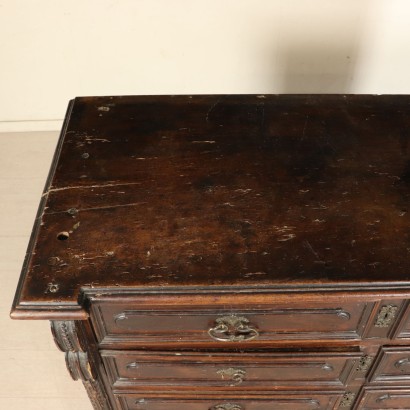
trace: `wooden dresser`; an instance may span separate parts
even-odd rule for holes
[[[41,202],[11,314],[13,318],[50,320],[55,342],[64,353],[70,376],[83,382],[95,409],[150,410],[251,410],[410,409],[410,96],[320,95],[221,95],[213,96],[142,96],[78,98],[71,101]]]

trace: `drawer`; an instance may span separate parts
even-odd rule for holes
[[[396,333],[398,339],[410,339],[410,303],[408,302],[405,310],[400,324]]]
[[[384,409],[395,410],[410,410],[410,389],[374,389],[366,387],[359,398],[354,409],[361,410],[380,410]]]
[[[283,387],[316,388],[320,386],[327,386],[343,388],[351,377],[361,356],[357,353],[341,353],[327,354],[310,352],[305,354],[295,353],[262,353],[240,354],[177,352],[157,352],[153,353],[137,352],[102,351],[102,356],[111,382],[115,389],[152,390],[170,387],[174,390],[201,389],[226,389],[230,390],[259,389],[267,390]]]
[[[141,303],[92,303],[91,316],[101,347],[109,348],[114,345],[137,346],[150,346],[170,344],[191,347],[200,345],[204,346],[229,347],[240,344],[248,344],[252,346],[263,345],[271,346],[271,341],[328,340],[359,340],[364,337],[365,329],[375,303],[360,301],[345,301],[311,302],[302,306],[290,303],[272,304],[260,303],[255,306],[225,303],[221,300],[210,301],[211,306],[203,307],[177,299],[173,303],[152,305]]]
[[[377,383],[393,382],[400,383],[410,383],[410,347],[382,347],[382,348],[370,376],[370,382]]]
[[[138,395],[129,394],[117,395],[117,399],[120,403],[121,408],[125,410],[226,410],[325,410],[335,409],[336,404],[341,400],[343,393],[316,393],[296,393],[278,394],[269,398],[250,398],[246,399],[217,397],[218,398],[188,398],[182,399],[160,398],[149,398]]]

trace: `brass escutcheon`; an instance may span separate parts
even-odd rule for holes
[[[234,382],[231,386],[237,385],[241,384],[244,380],[246,376],[246,371],[242,369],[236,368],[234,368],[230,367],[232,368],[227,368],[221,369],[216,372],[217,374],[221,375],[222,379],[228,378],[228,380],[230,380]]]

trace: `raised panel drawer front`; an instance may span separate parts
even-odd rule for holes
[[[410,302],[407,302],[407,306],[403,315],[397,334],[397,338],[408,339],[410,339]]]
[[[327,410],[334,409],[336,404],[342,397],[343,393],[315,393],[310,394],[306,393],[279,394],[269,398],[259,399],[244,399],[219,397],[214,399],[210,398],[170,399],[171,398],[149,398],[130,394],[116,396],[121,404],[123,410],[227,410]]]
[[[393,410],[410,410],[410,389],[379,389],[365,388],[357,402],[355,409],[360,410],[380,410],[384,409]]]
[[[356,366],[361,356],[357,353],[341,353],[327,354],[311,352],[307,354],[293,353],[267,353],[231,354],[209,353],[173,352],[157,352],[153,353],[141,352],[102,351],[103,359],[111,382],[115,389],[128,389],[132,388],[137,390],[156,389],[172,386],[172,390],[215,388],[233,390],[260,389],[267,390],[281,387],[300,387],[309,388],[313,385],[344,388]]]
[[[194,303],[184,305],[181,301],[176,300],[166,305],[157,304],[153,305],[133,303],[96,303],[92,305],[92,315],[100,345],[108,348],[116,343],[133,346],[174,344],[190,346],[203,345],[230,347],[246,344],[253,345],[268,345],[271,341],[302,340],[359,340],[363,338],[368,320],[374,306],[374,302],[354,301],[346,301],[310,302],[304,306],[293,303],[245,305],[215,302],[214,306],[199,306]]]
[[[386,382],[395,383],[410,383],[410,347],[402,347],[382,347],[376,364],[374,370],[370,376],[370,381],[376,383],[382,383]]]

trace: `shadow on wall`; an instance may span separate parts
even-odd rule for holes
[[[283,7],[281,15],[279,33],[273,65],[274,66],[275,90],[279,93],[349,93],[352,88],[355,78],[355,68],[359,59],[362,33],[366,22],[366,13],[371,4],[370,0],[346,0],[338,2],[332,1],[316,3],[301,1],[295,14],[295,8]]]
[[[356,57],[351,50],[340,50],[335,47],[321,48],[317,45],[312,45],[300,49],[294,48],[289,48],[286,54],[282,56],[283,74],[280,80],[279,88],[281,93],[349,93],[354,77],[354,69],[356,62]]]

